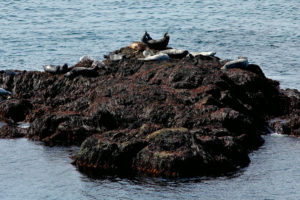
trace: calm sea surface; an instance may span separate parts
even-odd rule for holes
[[[44,64],[75,64],[81,56],[88,55],[101,60],[104,54],[139,40],[146,29],[153,38],[160,38],[167,30],[171,37],[169,46],[194,51],[215,51],[220,58],[237,58],[237,56],[247,56],[251,63],[259,64],[267,76],[280,81],[283,88],[287,87],[300,89],[300,0],[228,0],[224,1],[210,0],[196,0],[192,1],[178,0],[169,1],[163,0],[156,1],[110,0],[95,1],[91,0],[52,0],[44,1],[28,0],[24,1],[16,0],[0,1],[0,69],[41,70]],[[22,139],[16,140],[0,140],[0,200],[39,199],[86,199],[90,200],[99,199],[300,199],[300,139],[279,136],[274,134],[265,136],[266,143],[258,150],[251,154],[251,165],[228,177],[220,177],[216,178],[200,177],[192,179],[172,180],[141,178],[132,180],[116,178],[93,180],[79,173],[70,163],[69,155],[77,148],[51,148]]]

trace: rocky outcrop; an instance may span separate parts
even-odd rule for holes
[[[299,129],[298,111],[299,107],[299,92],[279,89],[279,82],[266,78],[259,66],[251,64],[244,68],[221,69],[224,64],[217,57],[201,55],[181,58],[171,58],[167,61],[142,61],[144,45],[141,49],[126,47],[112,53],[109,55],[122,55],[122,59],[118,60],[108,58],[104,62],[105,66],[95,67],[92,59],[83,59],[68,70],[77,73],[71,77],[61,74],[52,74],[43,72],[21,71],[12,73],[0,72],[0,87],[13,92],[11,98],[0,102],[0,118],[8,124],[1,129],[1,137],[24,136],[31,139],[43,141],[48,145],[81,145],[80,151],[74,157],[74,163],[80,170],[93,175],[114,174],[147,174],[151,176],[188,176],[228,172],[247,165],[249,161],[248,153],[263,143],[261,136],[267,129],[268,121],[276,129],[291,134],[298,135]],[[25,130],[15,125],[21,121],[30,122],[30,127]],[[285,119],[280,127],[273,119]],[[84,73],[80,72],[84,67]]]
[[[280,90],[280,92],[284,95],[286,99],[289,103],[285,110],[287,112],[284,112],[280,115],[270,119],[269,121],[269,125],[276,133],[290,135],[298,137],[300,136],[300,95],[299,91],[298,91],[294,89],[287,89],[285,90]]]

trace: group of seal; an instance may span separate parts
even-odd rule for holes
[[[43,66],[45,72],[53,74],[65,74],[65,77],[72,78],[73,78],[80,75],[91,77],[94,77],[98,75],[98,74],[97,70],[100,69],[106,69],[106,68],[105,64],[101,61],[96,60],[89,56],[85,56],[81,57],[79,62],[90,62],[92,63],[90,67],[79,67],[73,66],[69,68],[67,64],[61,65],[63,66],[57,65],[49,65]]]
[[[80,59],[80,62],[92,61],[92,63],[90,67],[72,67],[70,71],[65,74],[65,77],[72,78],[73,78],[80,75],[90,77],[94,77],[98,76],[98,69],[106,69],[106,67],[102,61],[99,61],[92,58],[88,56],[85,56]]]
[[[141,41],[148,45],[149,48],[157,50],[162,50],[166,49],[169,42],[170,37],[167,32],[164,34],[163,38],[156,40],[152,39],[152,38],[147,32],[146,30],[143,36],[142,35]]]
[[[175,49],[167,47],[170,37],[167,32],[164,35],[164,37],[158,40],[153,40],[152,38],[146,30],[143,36],[142,35],[141,41],[147,45],[150,49],[159,50],[161,50],[155,54],[154,56],[152,52],[148,50],[143,50],[143,54],[145,58],[140,58],[139,60],[149,61],[158,60],[167,60],[167,59],[171,58],[175,58],[179,59],[183,58],[187,56],[191,57],[202,56],[213,56],[217,53],[215,52],[190,52],[186,50]],[[130,48],[134,48],[132,47],[130,46]],[[167,57],[166,55],[168,55],[168,58]]]
[[[167,47],[169,42],[170,37],[167,32],[164,34],[163,38],[156,40],[153,39],[146,30],[141,39],[142,42],[134,42],[128,47],[137,51],[145,50],[143,52],[144,58],[138,58],[138,60],[145,61],[163,61],[168,60],[171,58],[175,58],[180,59],[186,57],[209,56],[215,56],[216,52],[190,52],[186,50],[174,49]],[[98,75],[97,70],[101,68],[106,68],[103,62],[95,60],[88,56],[85,56],[80,59],[80,61],[91,60],[93,61],[91,67],[78,67],[68,68],[67,64],[61,65],[48,65],[44,66],[44,71],[53,74],[59,74],[66,73],[65,76],[71,78],[79,75],[90,76],[94,76]],[[224,60],[224,62],[220,61],[222,65],[222,69],[241,68],[246,68],[248,65],[248,59],[245,57],[240,57],[236,60]],[[119,61],[124,59],[125,55],[118,53],[111,53],[104,57],[112,61]],[[0,95],[5,94],[4,89],[0,87]],[[156,54],[153,53],[155,50]]]

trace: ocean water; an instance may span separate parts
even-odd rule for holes
[[[44,64],[75,64],[81,56],[88,55],[101,60],[104,54],[130,44],[133,40],[138,42],[146,29],[153,38],[160,38],[167,30],[171,36],[169,46],[194,51],[216,51],[218,57],[235,59],[239,56],[248,56],[250,63],[259,64],[269,78],[279,80],[282,88],[300,88],[300,0],[294,0],[239,0],[218,1],[214,0],[185,0],[161,1],[105,0],[99,1],[85,0],[59,0],[53,1],[19,0],[0,1],[0,69],[41,70]],[[252,161],[250,165],[231,176],[221,177],[199,177],[192,179],[174,180],[139,178],[130,180],[113,177],[97,180],[90,179],[76,170],[70,163],[69,154],[77,148],[51,148],[22,139],[18,140],[0,140],[0,200],[28,199],[163,199],[300,199],[300,170],[299,163],[300,139],[273,135],[265,136],[266,142],[261,148],[250,155]]]

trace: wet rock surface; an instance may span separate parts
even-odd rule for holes
[[[249,161],[248,153],[257,148],[264,142],[260,135],[265,133],[267,125],[282,133],[300,136],[300,122],[299,118],[300,98],[299,92],[294,90],[281,90],[277,81],[266,78],[259,66],[251,64],[244,68],[221,69],[223,65],[218,57],[200,55],[181,58],[172,58],[167,61],[141,61],[145,47],[140,48],[125,47],[110,54],[123,55],[121,60],[110,60],[109,55],[104,62],[105,66],[95,67],[91,59],[84,59],[68,69],[72,75],[27,71],[0,72],[0,87],[12,92],[11,98],[3,100],[0,104],[0,119],[8,124],[2,126],[0,137],[5,138],[24,137],[45,142],[48,145],[81,145],[81,149],[74,157],[74,164],[82,171],[92,175],[119,174],[146,174],[152,176],[161,176],[174,177],[224,173],[247,165]],[[30,127],[26,129],[15,126],[20,121],[30,122]]]

